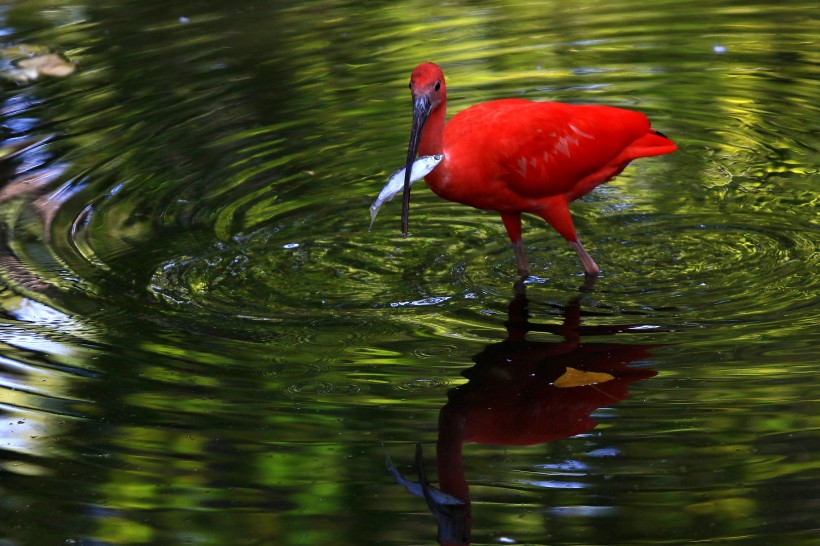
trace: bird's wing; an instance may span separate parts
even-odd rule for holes
[[[641,156],[630,153],[630,145],[652,131],[646,118],[642,113],[602,106],[582,106],[559,103],[535,103],[529,102],[509,109],[503,123],[499,123],[496,133],[498,163],[502,166],[499,175],[511,190],[525,197],[538,198],[561,194],[579,196],[615,175],[631,160]],[[578,194],[579,184],[586,190]]]

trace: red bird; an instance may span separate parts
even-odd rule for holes
[[[425,177],[426,184],[438,195],[446,199],[479,208],[499,212],[513,245],[520,275],[529,276],[529,269],[521,236],[521,213],[530,213],[542,217],[567,240],[580,258],[587,275],[596,275],[600,269],[581,244],[570,217],[568,204],[617,175],[634,159],[671,153],[677,149],[676,145],[662,134],[652,129],[646,116],[641,113],[612,107],[510,99],[495,100],[469,107],[456,115],[445,125],[446,87],[443,72],[436,64],[426,62],[416,66],[409,81],[414,107],[412,129],[408,149],[402,213],[402,233],[407,236],[411,167],[417,155],[443,154],[444,160]]]

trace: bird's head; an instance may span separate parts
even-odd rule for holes
[[[418,65],[412,72],[409,85],[414,107],[414,117],[421,106],[427,115],[440,104],[445,96],[446,90],[444,75],[440,67],[433,63],[425,62]]]
[[[405,238],[408,233],[410,185],[410,175],[413,163],[417,155],[424,128],[430,113],[445,101],[446,91],[445,80],[442,70],[435,63],[425,62],[418,65],[412,72],[409,85],[413,103],[413,118],[410,139],[408,146],[402,213],[402,233]]]

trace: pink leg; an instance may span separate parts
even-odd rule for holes
[[[576,241],[570,241],[570,244],[575,251],[581,261],[587,275],[594,276],[598,274],[599,270],[598,266],[589,254],[584,248],[576,236]]]
[[[517,261],[518,269],[518,274],[522,277],[528,277],[530,273],[529,272],[528,263],[525,254],[523,246],[523,242],[520,238],[517,242],[513,243],[513,247]]]
[[[540,211],[539,215],[551,225],[563,237],[568,241],[578,256],[582,264],[587,275],[597,275],[599,268],[592,258],[582,245],[575,230],[569,211],[567,202],[565,196],[556,196],[545,203],[545,208]]]
[[[500,213],[506,229],[512,243],[517,262],[518,272],[521,277],[529,277],[529,269],[521,236],[521,217],[520,213]]]

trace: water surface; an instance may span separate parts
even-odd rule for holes
[[[814,544],[818,539],[818,287],[818,37],[815,5],[800,0],[769,7],[736,2],[596,2],[490,3],[202,2],[25,0],[0,4],[2,48],[0,235],[0,541],[4,544],[434,544],[439,522],[451,522],[475,544]],[[533,275],[516,291],[513,254],[498,216],[447,202],[415,185],[410,238],[400,238],[398,202],[386,205],[369,233],[368,208],[389,174],[403,162],[410,123],[408,72],[423,59],[445,68],[451,113],[481,101],[509,97],[612,105],[644,111],[681,148],[675,154],[637,161],[615,180],[572,205],[575,225],[603,272],[595,284],[586,283],[572,249],[538,218],[525,219],[524,237]],[[384,467],[387,453],[404,478],[417,482],[416,443],[430,483],[466,503],[437,511],[405,490]],[[70,74],[25,80],[19,60],[52,52],[76,66]]]

